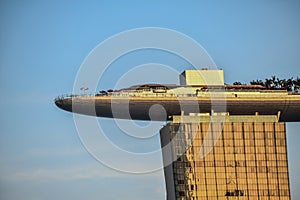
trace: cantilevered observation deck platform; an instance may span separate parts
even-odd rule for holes
[[[58,107],[64,110],[81,114],[102,117],[127,119],[140,120],[152,120],[163,121],[167,120],[166,116],[180,115],[182,110],[186,114],[195,113],[195,106],[197,106],[198,112],[205,113],[210,113],[212,109],[217,112],[228,112],[232,115],[252,115],[258,112],[261,115],[275,115],[280,114],[279,121],[286,122],[296,122],[300,121],[300,94],[289,94],[288,92],[268,91],[262,92],[227,92],[218,96],[214,94],[214,97],[210,97],[210,93],[200,96],[178,96],[170,97],[159,94],[159,96],[115,96],[111,95],[107,96],[82,96],[57,98],[55,102]],[[149,116],[149,109],[154,105],[160,105],[164,108]],[[113,113],[112,108],[118,111]]]
[[[225,85],[223,71],[221,70],[186,70],[180,76],[180,85],[173,85],[147,84],[134,86],[115,91],[102,91],[98,94],[94,95],[73,95],[56,98],[55,103],[58,107],[64,110],[76,113],[100,117],[140,120],[146,120],[163,121],[168,120],[175,115],[181,115],[182,111],[187,115],[195,113],[227,112],[231,115],[253,115],[256,113],[260,115],[279,115],[279,121],[286,122],[293,122],[300,121],[300,93],[292,93],[285,90],[271,90],[259,85]],[[154,112],[149,113],[150,109]]]

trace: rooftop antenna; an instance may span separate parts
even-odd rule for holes
[[[85,93],[83,94],[86,95],[86,92],[89,88],[85,86],[85,83],[84,86],[79,89],[81,90]]]

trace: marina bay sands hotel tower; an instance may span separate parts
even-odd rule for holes
[[[180,85],[172,85],[150,84],[138,85],[116,91],[103,91],[93,96],[73,96],[56,98],[55,102],[57,106],[65,110],[82,114],[105,117],[140,120],[146,120],[169,121],[160,131],[160,135],[163,157],[166,186],[167,200],[183,199],[198,200],[213,200],[218,199],[231,200],[290,200],[290,195],[285,122],[300,122],[300,95],[296,92],[289,92],[285,90],[272,90],[259,85],[224,85],[223,70],[186,70],[180,76]],[[157,103],[164,108],[164,116],[162,111],[149,115],[149,109]],[[94,109],[88,109],[89,105],[94,105]],[[114,105],[118,112],[112,112]],[[128,113],[129,108],[130,117],[122,113]]]

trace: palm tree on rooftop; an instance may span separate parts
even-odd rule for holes
[[[266,78],[265,80],[265,84],[266,88],[271,88],[272,83],[272,79],[268,79]]]
[[[294,86],[293,81],[293,77],[290,78],[286,80],[287,87],[285,88],[289,91],[292,91]]]
[[[297,91],[297,93],[300,88],[300,79],[298,76],[294,81],[293,79],[294,91]]]
[[[276,76],[271,76],[271,85],[272,83],[271,87],[273,88],[276,88],[277,84]]]
[[[278,87],[276,88],[282,89],[286,89],[287,87],[287,83],[286,79],[280,79],[280,81],[277,77]]]

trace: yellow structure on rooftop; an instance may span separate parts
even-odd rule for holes
[[[199,86],[203,85],[202,86],[206,85],[211,86],[219,86],[224,85],[224,71],[222,70],[211,70],[203,69],[201,70],[185,70],[180,76],[180,85]]]

